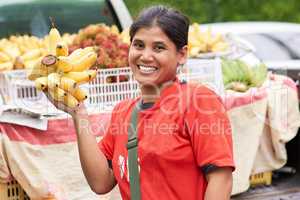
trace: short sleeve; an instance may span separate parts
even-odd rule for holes
[[[98,145],[100,149],[104,154],[108,160],[112,160],[114,151],[114,145],[115,141],[114,136],[115,134],[113,133],[114,129],[113,125],[116,124],[117,116],[119,112],[118,111],[119,104],[115,106],[112,112],[110,121],[106,132],[103,137],[98,143]]]
[[[232,167],[234,171],[234,168],[232,138],[230,123],[226,111],[220,98],[212,91],[204,86],[199,86],[192,92],[185,118],[185,132],[189,135],[197,164],[202,168],[210,165],[220,167]]]

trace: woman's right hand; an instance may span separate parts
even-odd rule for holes
[[[63,111],[69,114],[74,118],[76,118],[78,116],[87,115],[87,111],[85,107],[83,102],[79,103],[79,105],[73,108],[71,108],[67,106],[61,102],[54,100],[51,96],[47,91],[44,91],[44,93],[47,97],[50,102],[58,109]]]

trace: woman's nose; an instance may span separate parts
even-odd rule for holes
[[[139,58],[143,61],[152,61],[153,59],[153,52],[152,51],[148,49],[144,49],[141,55],[141,58]]]

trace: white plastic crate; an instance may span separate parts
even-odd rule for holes
[[[15,70],[13,71],[7,71],[0,73],[0,92],[3,102],[9,104],[18,104],[20,100],[21,101],[25,99],[28,100],[35,100],[40,99],[42,94],[35,89],[34,84],[34,83],[26,78],[26,71],[24,70]]]
[[[88,92],[88,99],[84,101],[88,108],[95,109],[102,111],[108,111],[112,110],[113,106],[119,102],[126,99],[135,97],[139,94],[138,85],[136,81],[133,78],[130,68],[118,68],[114,69],[104,69],[98,70],[96,78],[92,82],[85,84],[79,86]],[[40,109],[49,103],[45,95],[34,87],[34,82],[27,79],[25,70],[16,70],[14,71],[0,72],[0,93],[4,103],[6,104],[15,105],[22,107],[30,106],[33,109]],[[53,108],[51,108],[51,113],[54,113]],[[126,81],[122,80],[126,77]]]
[[[213,59],[189,59],[186,64],[180,71],[178,74],[179,79],[181,80],[185,80],[188,82],[196,82],[201,83],[206,85],[212,89],[219,95],[222,97],[224,96],[224,87],[222,74],[221,61],[218,57]]]
[[[95,79],[91,82],[82,86],[84,88],[88,91],[89,96],[85,103],[88,107],[94,107],[98,108],[102,110],[112,109],[114,105],[123,100],[138,97],[139,93],[138,83],[134,79],[131,71],[129,67],[124,68],[106,69],[99,70]],[[114,82],[110,82],[111,79]]]
[[[84,101],[88,108],[95,109],[102,111],[109,111],[119,102],[126,99],[138,97],[139,93],[138,83],[134,79],[130,68],[126,67],[127,68],[104,69],[98,70],[96,78],[91,82],[80,86],[88,92],[88,99]],[[39,110],[41,107],[40,101],[46,101],[47,100],[42,92],[37,91],[34,86],[34,82],[30,81],[26,78],[26,71],[22,70],[17,70],[13,71],[5,72],[0,73],[0,94],[4,97],[6,104],[23,105],[25,101],[32,109],[32,106],[39,106]],[[196,59],[194,60],[189,60],[186,66],[185,66],[179,70],[178,76],[180,80],[202,82],[211,86],[218,94],[222,96],[223,92],[222,76],[220,60],[218,59]],[[44,102],[44,106],[49,102]],[[124,81],[124,77],[126,77],[126,81]],[[113,79],[113,82],[109,81]]]

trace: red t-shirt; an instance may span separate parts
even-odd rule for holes
[[[138,153],[140,169],[140,184],[142,199],[147,200],[159,199],[166,200],[176,200],[180,199],[197,200],[203,200],[207,184],[203,170],[206,166],[229,167],[234,168],[232,148],[232,142],[230,124],[225,110],[219,97],[207,87],[199,85],[182,84],[177,81],[162,91],[160,99],[150,108],[140,111],[138,115]],[[129,178],[127,166],[128,162],[126,143],[128,138],[127,131],[132,109],[138,99],[121,102],[114,108],[111,119],[110,125],[106,134],[103,139],[99,142],[99,146],[108,159],[112,161],[113,172],[120,189],[121,195],[124,200],[130,200]]]

